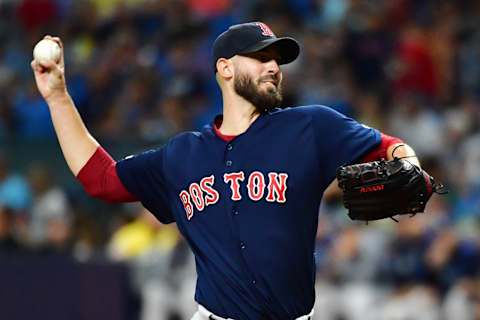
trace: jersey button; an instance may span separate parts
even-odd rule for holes
[[[235,216],[239,214],[240,213],[236,210],[234,210],[233,213]]]
[[[231,166],[232,165],[232,161],[228,160],[226,162],[226,166]]]
[[[227,145],[227,150],[230,151],[233,149],[233,146],[230,144]]]
[[[242,241],[240,244],[240,248],[243,249],[247,248],[246,247],[244,243]]]
[[[256,284],[256,280],[252,280],[252,284],[256,285],[254,284]]]

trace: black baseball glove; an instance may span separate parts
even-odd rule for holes
[[[425,207],[433,192],[442,193],[443,185],[435,183],[434,179],[427,172],[405,160],[397,158],[389,161],[384,160],[339,167],[337,171],[338,186],[343,190],[343,200],[349,216],[353,220],[359,220],[368,221],[389,218],[397,221],[394,216],[400,214],[409,214],[414,215],[419,212],[423,212]]]

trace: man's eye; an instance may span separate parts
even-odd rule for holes
[[[268,54],[257,53],[253,54],[245,55],[251,58],[255,59],[263,63],[268,62],[272,60],[277,60],[276,57],[274,57]]]
[[[255,58],[261,62],[267,62],[273,59],[273,57],[266,55],[259,55]]]

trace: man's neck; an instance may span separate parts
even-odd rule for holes
[[[233,99],[224,99],[223,112],[223,120],[219,130],[222,134],[227,135],[238,135],[244,133],[257,118],[258,118],[259,114],[255,112],[256,108],[250,103],[244,99],[238,96]]]

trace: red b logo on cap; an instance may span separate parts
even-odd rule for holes
[[[256,25],[260,27],[262,31],[262,35],[266,36],[273,37],[275,36],[273,32],[271,30],[265,23],[259,22]]]

